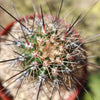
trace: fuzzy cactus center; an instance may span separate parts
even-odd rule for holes
[[[40,47],[40,50],[41,48],[43,52],[43,56],[41,57],[46,58],[48,58],[46,57],[50,58],[51,61],[54,61],[55,56],[58,55],[59,55],[59,51],[57,49],[57,45],[53,43],[50,43],[50,41],[47,41],[45,46],[44,47]]]

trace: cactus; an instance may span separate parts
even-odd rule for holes
[[[3,63],[10,62],[10,67],[15,68],[17,72],[16,74],[4,81],[4,83],[9,83],[7,87],[13,83],[17,83],[13,86],[13,88],[17,87],[17,91],[15,97],[16,97],[20,87],[21,87],[22,83],[27,85],[28,84],[33,84],[33,98],[35,98],[35,100],[41,99],[45,100],[50,99],[66,99],[66,95],[64,97],[65,91],[73,91],[79,87],[77,86],[83,87],[82,83],[83,83],[86,78],[87,72],[87,59],[86,50],[84,46],[84,42],[82,42],[82,40],[79,34],[74,27],[78,22],[81,18],[81,15],[78,16],[74,22],[70,25],[64,21],[64,20],[59,17],[61,10],[63,2],[63,0],[62,0],[61,5],[59,9],[58,15],[55,17],[55,16],[43,14],[42,6],[40,6],[40,8],[41,14],[36,15],[36,14],[28,16],[25,17],[20,19],[15,17],[11,14],[5,9],[1,6],[0,7],[3,10],[16,20],[8,33],[9,37],[5,38],[1,36],[0,39],[4,41],[6,41],[2,43],[6,45],[11,49],[12,55],[14,55],[14,57],[10,59],[2,60],[1,59],[0,63]],[[59,93],[58,97],[54,96],[54,94],[55,94]],[[3,31],[9,31],[4,28],[4,27],[0,26],[5,30]],[[11,90],[12,88],[8,89]],[[31,100],[31,98],[28,99]]]

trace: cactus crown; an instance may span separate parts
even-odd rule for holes
[[[8,81],[13,78],[13,77],[18,75],[21,74],[21,75],[18,79],[22,81],[25,77],[29,77],[31,82],[35,81],[35,86],[37,87],[38,85],[38,90],[37,97],[38,99],[39,90],[42,85],[49,84],[47,83],[52,84],[52,87],[61,88],[69,90],[75,88],[77,83],[75,78],[77,78],[79,82],[84,79],[83,75],[85,75],[85,69],[86,65],[85,65],[87,57],[86,58],[86,53],[83,47],[82,41],[79,35],[79,34],[73,27],[77,21],[80,17],[81,16],[78,17],[72,25],[69,25],[58,17],[56,17],[45,15],[43,17],[42,9],[41,7],[41,15],[35,15],[32,17],[25,17],[24,20],[25,21],[21,20],[20,21],[16,19],[17,21],[12,27],[10,32],[12,33],[10,39],[12,40],[7,40],[7,43],[10,42],[12,43],[11,49],[12,49],[15,56],[18,56],[14,59],[10,59],[15,61],[16,63],[16,67],[23,70],[18,73],[6,81]],[[0,62],[4,62],[6,61],[2,61]],[[5,12],[7,12],[6,9]]]
[[[56,20],[56,19],[51,16],[44,15],[43,19],[38,16],[34,16],[33,19],[30,19],[28,25],[26,25],[30,31],[30,32],[24,28],[21,30],[23,30],[26,37],[25,39],[23,36],[19,35],[18,40],[20,41],[16,41],[16,45],[14,46],[17,51],[14,53],[20,54],[20,55],[17,60],[21,65],[23,69],[28,69],[25,74],[29,75],[35,79],[38,83],[42,78],[43,81],[47,80],[53,83],[53,84],[58,83],[61,81],[59,78],[62,78],[67,85],[67,87],[72,88],[73,85],[70,79],[69,80],[70,74],[76,75],[76,77],[79,73],[81,78],[82,77],[84,70],[80,70],[81,67],[85,65],[84,64],[82,65],[81,59],[85,61],[86,61],[86,57],[84,49],[82,49],[81,44],[82,42],[79,35],[75,30],[76,29],[72,28],[70,29],[71,26],[66,24],[66,23],[59,19]],[[20,26],[19,26],[16,31],[17,33],[19,29],[20,31]],[[45,25],[43,24],[43,20],[45,21]],[[24,34],[21,32],[19,32],[19,34]],[[34,27],[33,24],[33,20],[34,18]],[[25,22],[22,23],[25,24]],[[12,29],[13,31],[13,26]]]

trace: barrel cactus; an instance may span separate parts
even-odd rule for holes
[[[1,41],[5,41],[4,43],[8,46],[13,56],[9,59],[1,60],[0,63],[6,63],[6,62],[10,63],[10,67],[16,69],[17,73],[13,75],[5,81],[4,80],[4,84],[7,83],[6,87],[11,86],[10,91],[14,88],[18,87],[17,88],[16,96],[22,84],[29,86],[30,84],[33,85],[29,87],[33,88],[30,90],[34,93],[33,94],[29,93],[32,95],[32,98],[29,98],[29,100],[33,99],[38,100],[38,99],[42,100],[53,99],[58,100],[65,99],[67,98],[66,93],[66,91],[69,92],[73,91],[77,93],[74,89],[79,89],[80,91],[80,87],[83,87],[84,81],[86,79],[87,71],[86,67],[87,65],[87,59],[86,50],[79,34],[75,28],[74,27],[81,18],[81,15],[78,16],[74,22],[70,25],[65,21],[59,17],[63,1],[64,0],[62,0],[60,8],[57,16],[48,15],[44,14],[43,13],[42,7],[40,5],[40,9],[41,13],[23,17],[24,18],[16,18],[5,9],[1,6],[0,7],[3,10],[15,19],[15,20],[9,30],[1,26],[3,28],[3,32],[8,32],[8,37],[6,38],[2,36],[0,37]],[[10,85],[14,83],[16,83],[14,85]],[[7,93],[9,92],[8,90]]]

